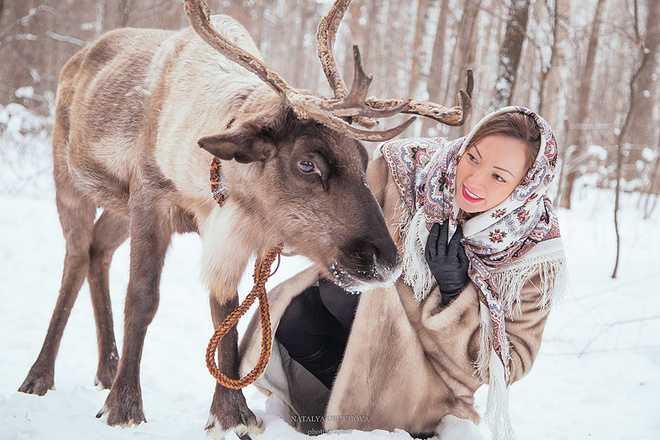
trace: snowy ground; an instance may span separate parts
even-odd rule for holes
[[[147,424],[129,428],[109,427],[94,417],[108,393],[93,386],[97,352],[93,317],[87,284],[82,289],[63,337],[55,373],[56,390],[41,398],[16,392],[41,348],[58,290],[64,253],[64,245],[51,190],[40,190],[40,197],[0,193],[0,412],[0,439],[197,439],[207,439],[204,429],[214,383],[205,368],[204,353],[212,328],[206,291],[199,280],[200,242],[195,234],[175,237],[164,270],[159,311],[148,332],[142,363],[142,387]],[[511,387],[511,415],[518,439],[660,439],[660,344],[656,335],[660,334],[660,213],[649,220],[641,220],[635,195],[625,197],[622,219],[623,251],[618,280],[611,279],[615,248],[611,209],[612,193],[586,190],[578,194],[575,210],[559,212],[570,268],[572,292],[551,314],[540,355],[530,375]],[[304,439],[276,415],[277,406],[250,387],[245,391],[250,405],[265,422],[266,431],[256,439]],[[118,344],[122,341],[123,297],[128,279],[128,244],[118,250],[111,269],[111,287]],[[410,439],[404,432],[387,433],[382,431],[367,433],[354,431],[343,439]],[[304,266],[302,259],[287,259],[270,286]],[[479,411],[483,411],[485,388],[478,392]],[[249,286],[244,282],[243,295]]]

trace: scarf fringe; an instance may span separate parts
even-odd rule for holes
[[[492,328],[488,307],[484,304],[480,304],[481,332],[481,347],[490,347],[486,350],[480,350],[478,363],[481,364],[480,376],[485,378],[488,373],[488,391],[486,408],[484,416],[488,427],[494,440],[515,440],[515,435],[509,415],[509,390],[504,378],[504,368],[499,358],[490,346],[490,336]]]
[[[410,286],[413,290],[415,299],[418,303],[424,300],[428,295],[436,282],[426,262],[424,254],[425,247],[425,243],[422,243],[419,232],[421,227],[426,228],[425,223],[425,213],[422,206],[412,216],[409,210],[403,207],[403,213],[399,227],[404,237],[403,254],[403,264],[404,282]]]
[[[549,303],[564,296],[568,284],[565,267],[565,259],[563,251],[557,251],[542,257],[524,258],[501,269],[491,272],[490,277],[494,285],[502,295],[502,303],[507,317],[511,317],[520,307],[522,290],[526,282],[533,279],[535,275],[539,274],[539,285],[535,285],[541,294],[538,304],[539,309],[545,314],[548,310]]]
[[[527,281],[533,279],[535,275],[539,274],[539,285],[535,286],[542,292],[537,305],[540,313],[548,313],[550,304],[564,297],[568,289],[567,273],[563,250],[541,257],[515,262],[505,268],[491,273],[491,279],[498,291],[503,293],[502,302],[506,316],[510,318],[520,309],[522,289]],[[489,313],[482,313],[479,338],[480,346],[477,359],[475,363],[475,373],[484,383],[489,375],[489,369],[492,347],[492,321]]]
[[[515,433],[509,415],[509,389],[503,381],[503,375],[499,375],[491,373],[489,385],[485,415],[486,422],[494,440],[515,440]],[[493,352],[492,356],[496,359],[492,361],[501,364],[497,357]]]

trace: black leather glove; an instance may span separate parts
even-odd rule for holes
[[[459,225],[453,237],[448,244],[449,225],[449,221],[445,221],[442,225],[435,223],[431,230],[427,240],[425,252],[425,258],[428,265],[439,286],[442,297],[442,304],[447,306],[448,302],[459,294],[470,279],[467,273],[469,264],[464,248],[460,241],[462,234],[462,227]]]

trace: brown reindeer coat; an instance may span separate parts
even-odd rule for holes
[[[292,410],[291,421],[301,430],[317,429],[321,420],[325,429],[390,430],[403,429],[411,433],[426,433],[434,431],[443,416],[449,414],[478,423],[480,418],[473,405],[475,392],[484,382],[476,375],[474,366],[479,349],[480,316],[477,292],[472,283],[448,306],[443,307],[437,286],[419,305],[414,298],[412,289],[400,279],[393,286],[364,292],[360,300],[344,358],[330,392],[302,367],[288,356],[285,349],[275,342],[272,357],[264,375],[256,382],[265,392],[277,394]],[[538,307],[542,295],[537,276],[527,282],[522,292],[520,305],[505,325],[512,346],[511,383],[528,373],[539,350],[547,313]],[[370,163],[367,174],[369,185],[383,209],[391,235],[400,247],[402,242],[398,229],[400,221],[400,197],[384,160],[381,156]],[[318,279],[320,272],[313,266],[274,288],[270,293],[273,330],[290,301]],[[241,343],[242,369],[245,374],[256,362],[259,355],[259,322],[253,319]]]

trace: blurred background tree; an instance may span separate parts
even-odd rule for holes
[[[538,110],[554,127],[562,153],[560,176],[553,195],[562,206],[570,209],[572,194],[585,186],[632,191],[643,193],[638,206],[649,215],[657,204],[659,184],[660,108],[658,101],[659,0],[419,0],[406,2],[391,0],[354,0],[337,35],[336,54],[346,81],[352,81],[351,45],[360,44],[366,71],[374,75],[371,93],[383,96],[429,99],[450,106],[456,103],[458,89],[465,86],[465,70],[470,67],[475,73],[473,120],[478,120],[494,107],[513,103]],[[43,119],[46,130],[52,118],[58,75],[62,66],[74,53],[106,31],[124,26],[178,29],[188,25],[179,0],[0,0],[0,107],[15,103]],[[317,23],[333,2],[329,0],[208,0],[212,12],[230,14],[244,24],[257,43],[266,62],[294,86],[331,95],[316,56],[315,35]],[[449,128],[421,119],[408,130],[406,136],[461,136],[471,127]],[[7,118],[0,119],[0,130],[7,130]],[[12,148],[10,142],[4,141],[0,149]]]

